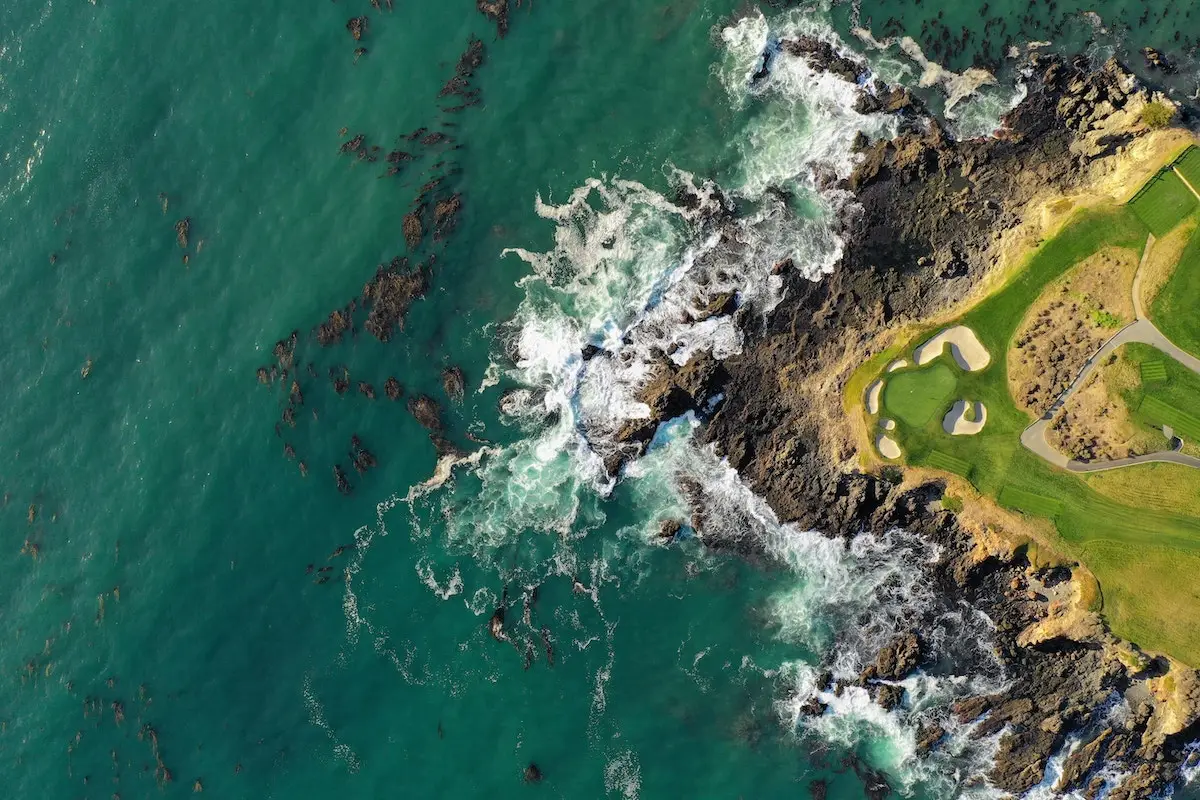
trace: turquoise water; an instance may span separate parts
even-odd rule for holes
[[[787,74],[762,97],[743,89],[767,23],[728,20],[733,5],[709,0],[676,3],[524,4],[503,42],[469,4],[399,4],[391,15],[343,4],[99,3],[11,3],[0,9],[0,104],[4,125],[0,186],[0,306],[7,320],[0,364],[3,518],[0,704],[0,786],[5,797],[155,797],[167,768],[162,794],[247,798],[523,796],[534,791],[562,797],[806,796],[811,780],[829,781],[829,798],[863,796],[851,754],[912,797],[958,794],[972,752],[925,764],[912,757],[912,727],[851,696],[819,727],[794,729],[788,703],[827,654],[873,640],[860,615],[886,601],[927,602],[899,576],[923,552],[909,540],[861,542],[854,551],[814,534],[780,529],[679,421],[615,489],[600,482],[570,417],[613,407],[606,383],[571,390],[578,346],[627,327],[694,243],[692,223],[666,207],[675,168],[741,191],[752,208],[768,183],[797,182],[796,219],[750,229],[767,258],[793,252],[817,274],[834,252],[825,202],[803,186],[808,163],[842,154],[856,123],[885,131],[887,122],[847,118],[835,88]],[[304,333],[359,292],[379,264],[405,252],[400,220],[438,156],[425,156],[398,177],[339,153],[342,126],[390,149],[397,136],[450,119],[460,150],[445,152],[466,207],[456,232],[439,251],[430,291],[386,346],[365,335],[323,350]],[[674,477],[686,473],[707,480],[729,525],[770,538],[780,566],[705,552],[695,541],[654,544],[659,519],[683,513]],[[443,400],[440,370],[454,363],[468,378],[464,405],[445,404],[449,436],[463,449],[490,448],[443,487],[412,491],[433,474],[437,457],[423,429],[381,390],[386,376]],[[300,330],[299,358],[317,365],[297,427],[274,431],[287,397],[254,377],[278,339]],[[475,79],[484,103],[453,116],[438,111],[438,93],[472,34],[484,39],[487,59]],[[502,390],[543,388],[558,414],[507,418],[496,410]],[[848,37],[850,7],[771,14],[772,27],[831,23]],[[333,394],[324,373],[337,364],[378,388],[379,400]],[[507,587],[512,644],[490,638],[486,623]],[[355,63],[346,17],[370,13],[369,51]],[[562,205],[592,178],[598,187],[556,225],[534,202]],[[360,478],[345,456],[356,433],[381,465]],[[615,255],[588,262],[609,226],[619,235]],[[356,490],[339,496],[329,472],[340,460]],[[180,217],[192,219],[186,264],[173,227]],[[521,782],[530,761],[544,772],[539,788]],[[286,440],[310,469],[307,477],[282,453]],[[909,688],[921,698],[943,692],[933,680]],[[539,586],[526,627],[521,603]],[[307,565],[334,567],[319,585]]]

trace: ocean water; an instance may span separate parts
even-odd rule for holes
[[[853,675],[910,612],[938,602],[916,578],[929,548],[903,532],[846,542],[783,526],[696,437],[696,417],[674,420],[617,484],[603,477],[604,434],[640,411],[631,397],[654,347],[736,353],[743,336],[729,321],[681,325],[681,311],[731,287],[765,311],[781,298],[769,267],[788,255],[815,280],[835,267],[840,245],[830,223],[846,200],[814,189],[811,167],[847,173],[855,131],[886,135],[890,121],[853,114],[850,87],[783,60],[759,89],[746,80],[773,37],[813,32],[867,53],[878,73],[915,83],[919,70],[894,47],[868,51],[851,27],[918,36],[928,21],[974,31],[966,47],[938,58],[955,71],[1035,40],[1104,54],[1154,44],[1180,60],[1179,94],[1197,89],[1186,42],[1174,42],[1189,8],[1140,22],[1141,5],[1060,3],[1054,12],[995,3],[1004,32],[961,4],[869,3],[775,9],[722,1],[521,4],[503,41],[470,3],[397,3],[389,14],[357,0],[313,4],[18,2],[0,7],[0,304],[5,320],[0,359],[0,530],[0,797],[139,798],[203,792],[222,798],[413,797],[806,797],[820,780],[831,798],[859,798],[874,772],[907,797],[988,796],[978,780],[993,747],[960,730],[936,757],[915,756],[915,730],[960,692],[1003,686],[1004,675],[988,656],[986,621],[947,612],[940,632],[975,644],[960,664],[906,681],[910,710],[890,715],[849,689],[815,723],[797,715],[823,666]],[[465,202],[456,231],[412,257],[437,256],[429,291],[386,345],[364,333],[323,349],[307,331],[362,290],[378,265],[406,252],[401,222],[421,184],[438,174]],[[775,558],[763,562],[709,551],[685,534],[668,547],[655,539],[661,519],[686,517],[680,475],[706,486],[711,517],[727,536],[756,541]],[[387,376],[444,402],[448,437],[471,456],[434,481],[438,458],[424,430],[381,390]],[[277,426],[288,392],[255,376],[294,329],[304,397],[295,427]],[[1002,62],[998,83],[950,111],[964,135],[986,133],[1020,90]],[[675,201],[680,184],[716,204],[715,184],[738,201],[738,246],[717,240],[700,214]],[[487,54],[473,81],[483,102],[456,113],[437,95],[473,35]],[[338,149],[358,131],[371,143],[418,152],[399,176]],[[343,367],[380,397],[333,393],[325,373]],[[441,370],[462,367],[468,386],[461,406],[443,396]],[[360,477],[346,455],[357,434],[380,466]],[[401,137],[425,125],[454,141],[419,151]],[[345,19],[361,13],[372,20],[358,61]],[[506,597],[505,642],[490,636],[487,622]],[[334,463],[348,471],[355,491],[342,497],[330,476]],[[615,355],[584,364],[578,351],[591,342]],[[176,243],[175,221],[191,218],[188,249]],[[543,772],[538,787],[522,781],[530,762]],[[785,207],[769,189],[794,193]]]

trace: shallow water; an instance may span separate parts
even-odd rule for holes
[[[718,257],[670,199],[677,170],[721,184],[758,212],[736,277],[767,306],[775,296],[763,268],[789,253],[816,278],[836,261],[830,203],[805,183],[814,161],[844,169],[855,126],[883,134],[889,123],[850,115],[836,86],[794,68],[755,95],[744,80],[769,31],[832,26],[850,42],[850,5],[730,21],[731,2],[524,4],[503,41],[470,6],[426,3],[376,15],[368,4],[98,3],[12,3],[0,10],[0,111],[5,122],[0,177],[0,304],[6,319],[0,383],[3,519],[0,704],[0,787],[6,797],[154,797],[156,753],[172,774],[165,795],[203,790],[225,798],[525,795],[521,771],[533,760],[556,797],[804,796],[810,780],[829,780],[829,798],[863,796],[852,754],[912,797],[956,795],[979,752],[922,764],[912,756],[912,726],[851,695],[816,729],[793,731],[791,700],[831,651],[847,671],[889,627],[864,625],[864,613],[931,601],[899,574],[928,555],[903,536],[847,546],[780,526],[678,422],[616,488],[603,483],[574,423],[624,408],[635,372],[584,371],[575,354],[586,341],[615,343],[632,330],[634,367],[666,310],[688,301],[691,258]],[[331,349],[301,348],[322,369],[341,364],[380,390],[376,402],[304,378],[306,402],[296,429],[273,430],[287,398],[254,378],[277,339],[308,329],[360,291],[379,263],[405,252],[400,222],[434,158],[381,181],[382,166],[338,155],[343,125],[381,144],[439,119],[464,147],[447,154],[466,205],[458,229],[439,254],[430,292],[387,346],[364,335]],[[442,488],[412,491],[433,473],[437,457],[423,429],[381,390],[386,376],[440,398],[440,370],[461,364],[469,382],[463,407],[448,406],[449,437],[466,449],[469,431],[493,448]],[[675,476],[703,478],[728,529],[765,541],[786,567],[710,553],[688,539],[668,548],[653,543],[660,518],[683,513]],[[488,59],[474,80],[485,102],[454,116],[438,112],[437,93],[472,34],[484,39]],[[343,498],[328,476],[357,433],[381,461]],[[914,681],[911,696],[937,698],[970,681],[998,681],[984,657],[955,679]],[[498,414],[500,392],[517,386],[545,390],[547,402],[522,422]],[[485,626],[507,586],[514,643],[494,642]],[[1170,19],[1095,45],[1167,44]],[[346,17],[371,13],[367,53],[355,64]],[[737,348],[734,330],[690,330],[692,345]],[[764,203],[765,186],[783,182],[798,193],[788,213]],[[599,186],[564,219],[544,219],[591,179]],[[927,3],[898,18],[914,36],[939,5]],[[982,127],[1013,94],[1004,83],[980,110]],[[186,265],[172,226],[184,215],[193,221]],[[992,46],[948,58],[954,70],[995,52]],[[860,22],[899,13],[885,4],[863,3]],[[285,440],[309,465],[308,478],[282,454]],[[332,566],[333,580],[318,586],[307,565]],[[1040,21],[1019,32],[1005,35],[1047,38]],[[525,627],[521,599],[540,586]],[[1134,12],[1111,3],[1114,25]]]

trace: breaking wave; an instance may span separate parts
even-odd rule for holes
[[[614,531],[607,502],[618,485],[611,469],[621,426],[651,415],[637,395],[665,359],[682,366],[700,352],[721,360],[741,352],[744,337],[783,299],[782,263],[814,282],[832,271],[843,253],[837,218],[853,213],[851,197],[826,188],[853,169],[852,141],[860,131],[877,138],[895,132],[892,118],[855,112],[856,86],[792,58],[776,58],[766,79],[751,84],[750,77],[780,39],[804,33],[847,48],[828,26],[798,13],[771,20],[750,15],[719,31],[724,50],[714,76],[749,121],[736,146],[738,168],[719,185],[669,164],[664,170],[666,191],[611,175],[591,178],[558,204],[536,198],[532,211],[553,227],[553,246],[543,252],[514,246],[504,252],[528,265],[522,304],[498,337],[502,343],[481,390],[503,379],[517,386],[502,397],[501,408],[523,439],[440,464],[434,480],[380,504],[376,525],[360,529],[346,587],[347,642],[353,645],[364,628],[407,681],[435,680],[436,669],[403,642],[395,643],[358,600],[373,539],[387,535],[387,514],[408,511],[418,578],[441,603],[458,604],[479,618],[508,603],[530,607],[538,585],[557,576],[591,601],[589,616],[573,615],[558,645],[565,658],[597,646],[607,652],[595,675],[590,736],[601,747],[616,623],[605,616],[603,599],[607,586],[640,569],[640,553],[660,542],[659,521],[704,519],[699,531],[684,523],[678,535],[759,552],[788,569],[767,609],[776,636],[794,655],[760,670],[777,685],[776,717],[796,737],[857,749],[902,792],[919,786],[951,796],[987,795],[978,785],[995,752],[995,737],[977,740],[947,713],[956,696],[1002,689],[1005,677],[991,650],[989,620],[966,607],[945,607],[924,578],[937,551],[903,530],[842,540],[780,524],[768,506],[696,434],[704,418],[693,413],[662,425],[645,455],[623,466],[621,490],[631,493],[639,519]],[[923,633],[946,658],[943,666],[902,680],[905,702],[888,712],[852,680],[915,618],[929,622]],[[611,751],[603,779],[610,793],[638,797],[641,766],[632,750]],[[933,722],[946,730],[946,741],[931,757],[918,753],[917,734]],[[601,528],[626,546],[585,546]],[[698,548],[696,563],[715,557]]]

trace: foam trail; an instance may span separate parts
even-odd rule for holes
[[[438,670],[419,664],[404,644],[394,647],[358,600],[366,557],[376,537],[387,536],[386,515],[407,509],[419,578],[440,601],[464,604],[472,616],[489,615],[499,602],[497,585],[529,587],[559,575],[592,600],[586,616],[562,619],[563,657],[585,657],[604,641],[605,660],[595,668],[589,739],[596,747],[620,734],[607,723],[606,690],[615,661],[614,622],[604,616],[603,600],[623,557],[659,542],[654,532],[660,519],[693,520],[704,543],[761,552],[789,570],[770,606],[778,637],[813,657],[766,667],[780,683],[780,717],[800,734],[866,747],[868,761],[903,787],[930,784],[962,790],[969,776],[982,774],[995,742],[972,740],[969,728],[944,719],[948,703],[967,692],[1002,688],[1004,679],[989,651],[987,621],[964,609],[942,608],[922,577],[936,550],[902,531],[844,541],[787,526],[696,435],[704,415],[691,414],[662,426],[647,453],[626,465],[623,475],[643,520],[616,533],[611,547],[587,549],[588,536],[607,527],[606,500],[616,484],[609,468],[621,426],[650,415],[638,395],[667,360],[681,366],[699,354],[725,359],[742,351],[744,330],[760,324],[784,296],[783,262],[811,281],[831,272],[843,253],[837,218],[853,213],[852,198],[824,187],[853,170],[852,142],[859,131],[886,137],[895,131],[894,119],[856,113],[857,86],[812,69],[800,58],[777,58],[767,78],[752,85],[748,79],[771,42],[805,33],[846,48],[827,25],[797,11],[772,20],[753,14],[720,31],[725,53],[715,71],[732,104],[750,112],[746,130],[734,143],[739,165],[722,187],[669,165],[666,171],[673,190],[665,193],[613,175],[590,178],[558,204],[536,197],[531,210],[553,228],[553,246],[542,252],[514,246],[504,252],[528,265],[521,307],[500,332],[503,352],[492,359],[519,388],[504,395],[500,406],[525,436],[507,447],[483,448],[465,459],[443,461],[429,481],[378,505],[376,524],[359,529],[346,585],[347,644],[353,646],[364,629],[407,680],[426,681]],[[836,696],[818,684],[817,660],[839,677],[850,678],[914,618],[926,619],[932,646],[955,647],[962,674],[915,675],[905,681],[906,705],[889,713],[853,686]],[[640,790],[640,767],[633,752],[611,753],[605,777],[607,791],[635,798]],[[934,718],[947,723],[948,740],[933,760],[916,756],[916,730]],[[815,697],[827,706],[826,714],[802,719],[798,709]],[[697,563],[717,556],[699,549]]]

